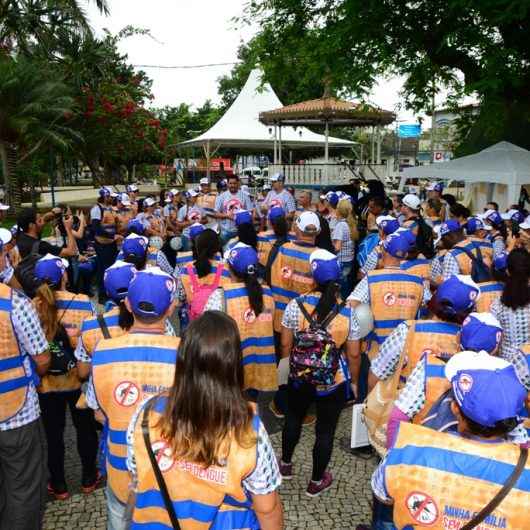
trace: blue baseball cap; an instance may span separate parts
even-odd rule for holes
[[[34,270],[35,277],[42,282],[47,282],[53,285],[58,285],[62,278],[68,266],[68,261],[60,257],[48,253],[36,262]]]
[[[236,226],[240,226],[242,224],[251,224],[252,222],[252,216],[250,212],[246,210],[241,210],[236,213],[235,218],[235,222]]]
[[[130,184],[126,186],[126,189],[127,193],[136,192],[140,191],[139,190],[138,186],[135,184]]]
[[[334,208],[336,207],[340,199],[340,196],[335,192],[331,191],[326,194],[326,199],[329,204]]]
[[[315,281],[319,284],[324,284],[330,281],[339,281],[341,274],[341,269],[338,261],[337,256],[326,250],[322,249],[317,249],[310,254],[310,262],[312,274]]]
[[[139,219],[133,219],[128,222],[127,227],[127,231],[130,233],[134,233],[138,235],[143,235],[145,231],[145,227]]]
[[[190,238],[193,239],[205,230],[205,228],[203,224],[199,223],[195,223],[190,226],[189,235],[190,233]]]
[[[457,221],[452,219],[445,222],[440,225],[440,236],[442,237],[452,232],[454,232],[458,231],[462,229],[462,225]]]
[[[461,313],[466,311],[473,307],[480,296],[480,291],[479,287],[471,278],[471,276],[459,275],[453,275],[440,284],[435,295],[437,302],[453,308],[455,314]]]
[[[461,346],[464,350],[477,351],[485,351],[491,355],[496,350],[500,343],[502,336],[502,327],[499,321],[490,313],[471,313],[464,321],[462,325],[460,340]]]
[[[385,235],[389,235],[393,233],[399,229],[400,225],[398,220],[392,216],[388,215],[381,215],[376,218],[376,223],[378,227],[382,230]]]
[[[385,251],[394,257],[404,259],[414,246],[416,242],[416,238],[411,230],[401,229],[387,236],[382,245]]]
[[[173,300],[176,290],[176,286],[174,278],[157,267],[148,267],[147,269],[137,272],[131,281],[129,285],[127,297],[131,306],[132,312],[141,317],[159,317],[163,316],[171,304]]]
[[[519,210],[515,209],[510,209],[509,211],[503,214],[501,214],[501,218],[506,221],[514,221],[520,224],[524,222],[525,218],[524,214]]]
[[[498,211],[492,209],[488,209],[481,217],[482,219],[494,225],[498,225],[502,224],[503,220],[501,215],[500,215]]]
[[[469,219],[465,225],[466,232],[469,236],[477,232],[475,231],[482,230],[488,230],[486,231],[492,230],[491,226],[485,224],[479,217],[473,217]]]
[[[443,183],[439,182],[437,183],[433,183],[429,185],[426,189],[426,191],[435,191],[440,193],[443,191],[444,187]]]
[[[106,292],[111,299],[117,302],[122,300],[126,297],[129,285],[136,271],[133,264],[118,260],[111,267],[107,268],[104,274],[104,284]]]
[[[274,206],[269,210],[268,219],[271,221],[285,216],[285,210],[280,206]]]
[[[225,253],[225,259],[233,268],[237,272],[241,274],[253,274],[257,273],[258,257],[256,250],[250,246],[242,243],[238,243]]]
[[[148,248],[148,244],[149,240],[144,236],[139,235],[135,234],[130,234],[124,239],[122,248],[123,256],[125,257],[133,255],[133,256],[141,258],[146,254]]]
[[[111,196],[111,192],[112,193],[110,189],[104,186],[99,189],[99,194],[101,197],[110,196]]]
[[[456,354],[450,358],[445,367],[445,376],[451,383],[455,399],[461,410],[465,416],[482,426],[493,428],[500,421],[512,418],[517,418],[523,409],[527,394],[526,390],[519,380],[514,366],[504,359],[490,355],[483,351],[479,352],[464,351]]]
[[[507,265],[508,253],[504,252],[495,255],[493,259],[493,265],[495,270],[500,271],[505,270],[507,269]]]

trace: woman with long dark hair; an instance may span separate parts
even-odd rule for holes
[[[294,476],[292,458],[300,437],[303,420],[312,402],[316,404],[316,421],[312,476],[306,492],[311,497],[319,495],[331,486],[333,479],[331,473],[326,470],[331,457],[337,423],[341,411],[351,390],[350,373],[356,370],[355,340],[350,340],[351,334],[355,327],[356,318],[353,314],[353,310],[341,301],[339,284],[341,273],[340,266],[336,256],[319,248],[311,254],[310,259],[312,275],[317,287],[312,291],[293,300],[287,306],[282,320],[281,353],[283,358],[290,358],[291,366],[287,390],[288,406],[282,436],[282,455],[280,465],[280,471],[284,479],[290,479]],[[303,348],[302,335],[309,330],[308,316],[315,325],[324,325],[331,337],[336,348],[336,357],[330,372],[330,383],[317,386],[308,374],[311,370],[293,368],[294,354],[296,348]]]
[[[242,243],[250,246],[257,250],[258,239],[251,212],[246,210],[241,210],[235,214],[235,219],[234,219],[237,230],[237,236],[229,240],[224,249],[232,248],[236,243]]]
[[[503,292],[500,298],[492,303],[491,311],[500,322],[504,331],[500,352],[501,356],[509,360],[518,347],[530,341],[530,253],[525,249],[515,249],[508,255],[507,264],[507,274]]]
[[[66,409],[69,408],[77,436],[77,449],[82,463],[82,488],[85,493],[90,493],[96,488],[99,478],[96,467],[96,459],[98,444],[93,413],[91,410],[80,410],[75,407],[81,395],[81,382],[77,369],[74,354],[80,332],[82,322],[94,314],[93,308],[87,296],[68,292],[66,288],[67,279],[66,268],[69,262],[59,257],[48,254],[35,263],[35,277],[40,283],[33,301],[52,354],[52,365],[47,375],[43,376],[38,390],[40,407],[47,440],[49,479],[48,490],[56,499],[63,500],[69,497],[65,476],[64,463],[65,450],[64,439],[64,432],[66,421]]]
[[[266,430],[243,395],[244,380],[239,333],[236,322],[224,313],[208,310],[198,319],[191,323],[185,334],[177,357],[174,382],[169,391],[150,399],[141,406],[131,420],[127,435],[129,454],[127,464],[136,485],[135,507],[132,517],[132,528],[139,526],[176,527],[168,513],[154,473],[147,447],[166,456],[155,459],[161,469],[171,503],[173,515],[184,529],[188,525],[221,528],[238,528],[278,530],[284,527],[281,502],[277,491],[280,481],[276,460]]]
[[[241,338],[243,355],[244,377],[244,386],[246,390],[259,391],[270,391],[277,390],[277,373],[274,343],[273,324],[274,301],[269,287],[260,283],[258,276],[258,256],[255,250],[250,246],[239,243],[226,252],[226,261],[230,274],[230,280],[226,282],[211,295],[206,303],[205,310],[218,310],[226,312],[237,322]]]

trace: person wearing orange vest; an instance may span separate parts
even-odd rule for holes
[[[243,355],[244,379],[244,388],[254,397],[258,391],[273,391],[278,389],[276,360],[274,343],[273,322],[274,303],[270,289],[267,285],[260,284],[258,277],[258,256],[255,250],[251,247],[242,243],[238,243],[224,254],[231,278],[227,281],[210,296],[203,310],[215,310],[224,311],[236,321],[241,338],[241,346]]]
[[[65,450],[64,443],[64,434],[66,418],[66,411],[68,406],[76,430],[77,446],[82,466],[82,489],[84,493],[92,493],[100,480],[96,466],[96,459],[98,443],[93,414],[91,410],[79,410],[75,406],[81,395],[81,381],[77,370],[74,352],[79,338],[82,321],[94,315],[94,308],[87,296],[73,294],[66,290],[68,262],[62,258],[48,254],[36,262],[35,269],[35,276],[39,284],[33,301],[49,343],[52,356],[52,362],[49,373],[42,378],[39,388],[39,399],[47,441],[48,455],[48,467],[50,475],[48,490],[58,500],[63,500],[69,497],[65,476],[64,463]]]
[[[289,230],[287,220],[285,214],[285,210],[279,206],[274,206],[269,211],[267,217],[269,226],[267,230],[259,232],[257,236],[257,249],[260,265],[265,268],[267,264],[270,252],[276,242],[279,247],[289,239]]]
[[[149,246],[149,238],[135,233],[131,233],[124,239],[121,251],[116,258],[125,261],[134,264],[137,270],[143,270],[147,265],[158,267],[168,274],[172,274],[173,270],[164,253],[160,250],[153,247]]]
[[[480,283],[481,295],[477,303],[477,312],[489,312],[494,302],[500,299],[503,292],[507,274],[506,270],[507,266],[508,254],[504,252],[494,256],[492,270],[492,281]]]
[[[406,381],[425,352],[447,356],[457,353],[459,346],[459,334],[461,330],[461,324],[474,309],[476,301],[480,298],[480,288],[467,276],[453,276],[440,285],[428,306],[434,317],[428,320],[410,320],[400,323],[385,340],[371,363],[368,381],[368,389],[371,390],[377,382],[386,380],[393,376],[401,362],[400,378],[403,386]]]
[[[360,332],[358,325],[355,333],[358,339],[357,344],[357,365],[352,374],[352,380],[358,389],[358,398],[364,399],[367,391],[366,384],[368,373],[368,360],[376,356],[380,346],[395,328],[404,321],[414,319],[422,303],[427,303],[430,298],[430,292],[425,288],[423,279],[416,275],[408,274],[401,270],[401,262],[414,246],[416,238],[410,230],[401,229],[388,236],[382,244],[382,269],[369,272],[359,283],[348,298],[350,305],[354,308],[361,304],[370,304],[374,319],[374,328],[362,345],[362,353],[367,355],[361,355]],[[363,373],[361,378],[361,368]]]
[[[184,530],[228,529],[235,530],[280,530],[284,527],[281,501],[278,492],[281,480],[275,455],[266,431],[253,407],[243,395],[244,381],[239,334],[236,322],[226,314],[216,311],[206,311],[201,317],[190,324],[176,361],[175,378],[169,390],[143,402],[131,420],[127,432],[128,457],[127,464],[136,490],[130,530],[146,528],[180,528]],[[166,505],[160,488],[163,480],[169,497]],[[153,466],[157,466],[161,477],[157,479]]]
[[[92,385],[88,385],[87,404],[97,412],[97,419],[108,422],[107,486],[108,529],[113,530],[126,528],[125,511],[129,488],[129,478],[126,465],[126,429],[137,405],[143,398],[169,389],[173,381],[179,338],[164,335],[166,318],[173,313],[174,305],[175,282],[173,278],[156,267],[137,272],[129,286],[125,304],[134,317],[134,323],[127,334],[99,341],[92,356]]]
[[[45,436],[42,425],[37,390],[39,376],[45,376],[51,362],[48,344],[34,306],[24,294],[0,282],[0,330],[1,334],[0,359],[0,528],[41,530],[45,505],[47,472],[46,465]],[[0,240],[0,273],[6,265],[8,250]]]
[[[369,271],[377,269],[382,256],[381,243],[387,236],[395,232],[400,228],[399,221],[394,217],[390,215],[381,215],[376,218],[376,224],[378,228],[380,241],[367,256],[366,260],[360,269],[359,277],[366,275]]]
[[[217,223],[214,217],[215,205],[218,194],[216,191],[211,191],[210,182],[207,177],[202,177],[199,182],[200,188],[200,193],[199,197],[197,201],[198,206],[202,208],[204,212],[208,219],[207,227],[213,229],[217,228]]]
[[[283,315],[282,324],[281,349],[282,358],[289,358],[291,365],[287,390],[288,406],[282,436],[282,455],[280,463],[280,471],[284,479],[293,479],[293,455],[299,440],[303,421],[311,404],[316,403],[316,436],[313,452],[313,462],[312,477],[306,491],[308,496],[315,497],[327,490],[333,482],[332,474],[327,469],[332,453],[335,432],[340,413],[351,391],[350,382],[350,367],[354,366],[352,331],[355,318],[353,310],[342,302],[340,295],[340,286],[341,268],[336,256],[323,249],[317,249],[310,256],[311,271],[316,285],[311,291],[296,298],[289,303]],[[337,350],[337,362],[328,384],[316,384],[305,377],[307,370],[302,373],[293,369],[293,346],[297,346],[297,336],[309,328],[308,316],[313,322],[324,324]]]
[[[492,231],[492,227],[484,222],[479,217],[470,217],[464,226],[468,239],[478,244],[480,248],[486,263],[491,263],[494,255],[492,242],[489,239],[489,235]]]
[[[441,433],[421,426],[405,423],[400,424],[395,444],[373,475],[372,487],[377,498],[383,502],[393,504],[393,522],[397,529],[427,527],[437,530],[462,527],[467,524],[469,528],[499,528],[522,529],[528,527],[528,511],[530,507],[530,486],[525,477],[530,473],[530,465],[527,460],[527,450],[507,441],[507,436],[521,421],[520,415],[527,398],[527,391],[520,382],[513,366],[505,360],[480,352],[463,352],[452,357],[445,366],[445,375],[452,388],[454,398],[451,407],[458,423],[456,434]],[[481,512],[496,496],[514,471],[519,461],[523,474],[505,498],[487,511]]]

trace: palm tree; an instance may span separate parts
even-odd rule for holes
[[[22,57],[14,58],[5,56],[0,58],[0,142],[0,151],[5,185],[8,191],[10,202],[16,212],[21,206],[21,193],[17,178],[17,165],[45,146],[55,146],[61,148],[67,148],[71,140],[76,137],[76,133],[66,125],[66,118],[74,111],[76,101],[70,96],[68,87],[59,79],[52,79],[52,74],[43,65],[28,58]]]

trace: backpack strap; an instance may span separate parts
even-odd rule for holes
[[[198,290],[200,286],[198,282],[198,278],[196,273],[195,272],[194,267],[192,264],[188,264],[190,265],[187,265],[188,274],[192,285],[192,289],[193,291],[197,291]]]
[[[219,286],[224,268],[224,264],[223,263],[219,263],[216,271],[214,281],[212,285],[214,287],[217,289]]]
[[[100,328],[105,339],[110,339],[111,337],[108,327],[104,318],[103,315],[97,315],[97,320]]]
[[[301,311],[304,317],[308,322],[309,324],[309,328],[313,326],[315,322],[311,316],[306,309],[304,305],[301,297],[295,299],[297,304]]]
[[[345,306],[347,302],[346,301],[342,301],[341,303],[335,306],[335,307],[328,315],[324,320],[321,325],[323,328],[327,328],[338,314],[340,313]]]
[[[40,238],[33,243],[31,248],[30,255],[33,255],[40,256],[39,249],[41,241]]]
[[[286,238],[282,238],[276,240],[273,245],[269,254],[265,268],[265,280],[268,286],[271,284],[271,273],[272,267],[280,250],[281,246],[282,246],[289,240]]]

